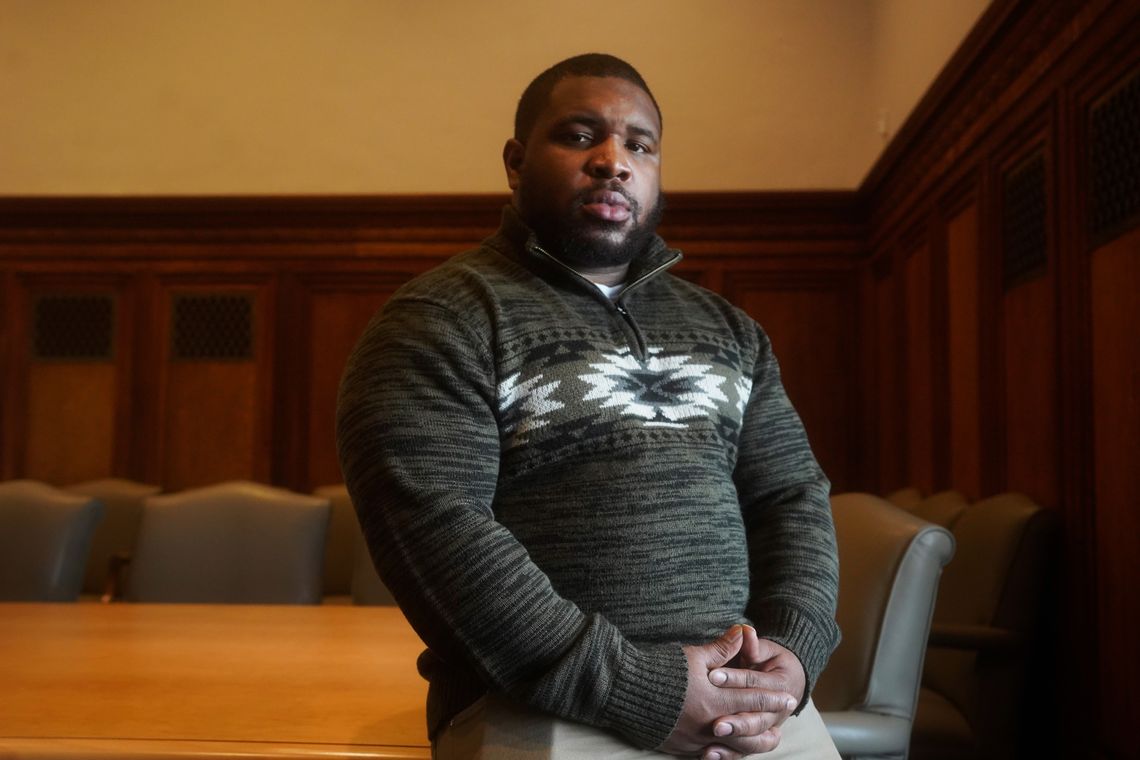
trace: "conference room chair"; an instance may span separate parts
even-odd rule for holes
[[[100,596],[105,601],[109,601],[115,589],[121,585],[121,579],[116,577],[133,553],[139,529],[144,498],[161,492],[161,487],[121,478],[101,478],[66,486],[64,490],[75,494],[97,498],[103,505],[103,517],[95,529],[84,575],[82,594]]]
[[[923,495],[921,491],[914,487],[904,487],[895,490],[886,495],[886,500],[898,507],[908,510],[923,500]]]
[[[351,587],[352,602],[356,605],[371,605],[375,606],[396,605],[396,601],[388,588],[379,577],[362,533],[357,534],[355,556]]]
[[[905,507],[910,512],[921,519],[951,529],[966,510],[970,503],[964,495],[955,490],[948,489],[933,494]]]
[[[75,601],[79,596],[93,532],[102,514],[103,505],[95,498],[68,493],[47,484],[31,480],[16,480],[0,483],[0,601]]]
[[[841,755],[850,760],[906,760],[915,713],[925,652],[940,575],[954,553],[954,538],[946,528],[928,523],[874,495],[862,493],[835,494],[831,499],[840,559],[839,597],[837,619],[844,637],[814,689],[813,698]]]
[[[324,602],[346,600],[350,598],[357,549],[360,541],[361,531],[357,517],[346,487],[342,483],[320,487],[314,490],[313,494],[330,502],[330,517],[324,555],[323,588]]]
[[[328,499],[245,481],[235,481],[145,498],[137,548],[130,564],[126,600],[142,602],[318,604],[321,600],[324,551],[330,511]]]
[[[1052,732],[1042,729],[1041,716],[1056,713],[1059,694],[1049,682],[1050,672],[1066,665],[1047,666],[1058,661],[1053,650],[1056,619],[1047,601],[1056,589],[1060,530],[1056,513],[1040,507],[1023,494],[1005,493],[970,504],[952,526],[959,553],[945,570],[934,616],[912,744],[913,760],[974,760],[1049,757]]]

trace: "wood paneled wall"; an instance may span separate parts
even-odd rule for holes
[[[1006,490],[1021,491],[1060,514],[1064,523],[1063,587],[1056,594],[1064,634],[1056,661],[1040,663],[1059,692],[1097,695],[1096,705],[1081,710],[1080,726],[1057,726],[1078,757],[1133,757],[1136,749],[1128,728],[1140,711],[1140,666],[1134,627],[1140,616],[1140,482],[1133,474],[1140,452],[1140,233],[1140,3],[1101,0],[1041,2],[994,2],[860,190],[868,211],[868,260],[861,278],[863,334],[875,338],[860,351],[866,385],[865,403],[868,487],[882,492],[910,484],[931,492],[952,487],[975,499]]]
[[[108,474],[129,477],[177,489],[238,477],[303,489],[340,481],[333,431],[337,386],[347,356],[369,318],[399,285],[495,230],[505,197],[320,198],[12,199],[0,201],[0,274],[3,278],[4,388],[0,474],[64,484]],[[855,360],[856,324],[850,317],[864,235],[855,193],[674,195],[664,234],[688,253],[677,272],[727,295],[767,323],[784,363],[785,381],[809,428],[817,453],[838,487],[855,483],[858,396],[849,376]]]

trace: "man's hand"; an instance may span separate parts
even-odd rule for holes
[[[706,645],[684,647],[688,663],[688,683],[684,705],[677,726],[659,750],[672,754],[693,756],[699,755],[706,760],[736,760],[745,755],[770,751],[778,745],[780,738],[778,725],[795,709],[796,701],[791,694],[776,687],[786,680],[782,673],[769,673],[762,670],[743,670],[730,665],[745,662],[763,663],[762,656],[768,652],[756,638],[755,631],[734,625],[720,638]],[[723,674],[723,688],[714,684],[710,677],[712,672]],[[746,641],[749,647],[740,658]]]
[[[709,680],[716,685],[727,688],[768,689],[793,695],[797,701],[802,700],[806,687],[806,675],[799,659],[788,649],[770,640],[759,638],[755,630],[748,626],[744,626],[740,651],[727,663],[728,667],[714,669],[709,674]],[[725,715],[713,723],[714,734],[718,736],[736,735],[751,730],[755,716],[745,715]],[[776,717],[773,726],[779,727],[793,711],[789,711]]]

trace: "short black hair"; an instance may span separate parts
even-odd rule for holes
[[[563,79],[574,76],[591,77],[611,77],[623,79],[636,85],[648,95],[656,110],[659,122],[661,122],[661,110],[644,79],[634,67],[625,61],[612,55],[599,53],[588,53],[566,59],[555,64],[540,74],[527,86],[519,100],[515,115],[514,138],[525,143],[556,84]]]

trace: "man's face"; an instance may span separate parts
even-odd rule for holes
[[[567,77],[556,84],[545,107],[524,144],[510,139],[504,150],[504,160],[516,207],[543,243],[569,263],[586,269],[623,266],[639,253],[653,235],[660,218],[660,122],[653,102],[640,87],[624,79],[608,77]]]

